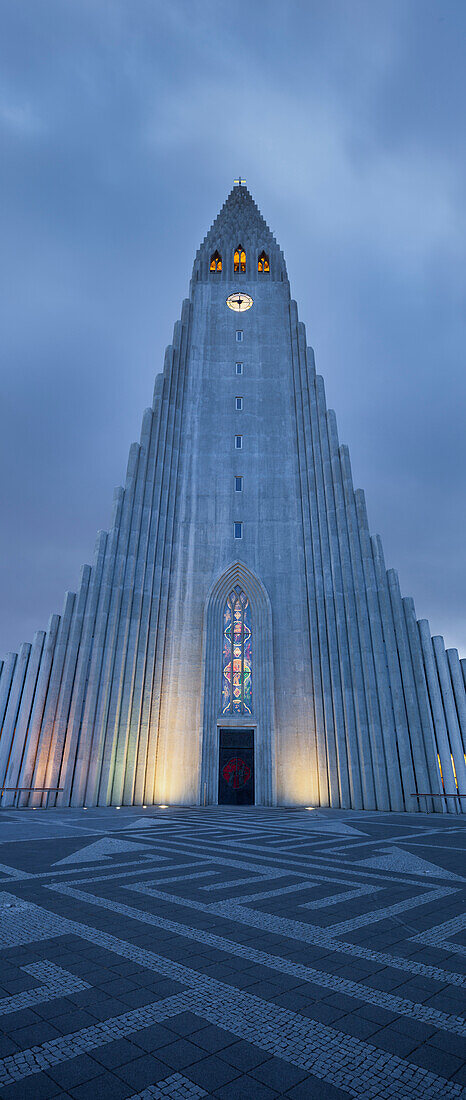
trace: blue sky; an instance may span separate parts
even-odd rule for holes
[[[466,437],[465,310],[465,4],[449,0],[252,0],[240,5],[213,0],[0,0],[0,153],[2,165],[2,239],[0,455],[0,654],[18,647],[62,607],[64,591],[77,587],[81,563],[91,561],[97,529],[108,527],[113,487],[124,480],[129,443],[139,437],[140,423],[187,290],[194,254],[240,171],[285,253],[292,289],[325,382],[329,405],[336,409],[341,440],[350,446],[355,486],[365,488],[371,528],[382,535],[388,565],[398,568],[403,592],[414,596],[418,617],[429,617],[432,630],[466,655],[465,504]]]

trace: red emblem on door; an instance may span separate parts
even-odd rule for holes
[[[229,786],[236,790],[245,786],[251,776],[251,770],[247,763],[239,757],[232,757],[222,769],[222,774],[225,781]]]

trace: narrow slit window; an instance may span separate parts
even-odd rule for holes
[[[237,362],[236,365],[236,375],[242,375],[243,373],[243,363],[241,362]]]
[[[236,333],[236,341],[238,342],[242,342],[243,340],[243,330],[237,330]]]
[[[236,396],[235,401],[236,410],[240,412],[243,408],[243,398],[240,396]]]
[[[210,264],[210,272],[222,272],[222,260],[221,256],[218,251],[215,251],[211,257]]]
[[[238,449],[242,449],[242,445],[243,437],[240,435],[236,435],[235,438],[235,448]]]
[[[234,273],[243,272],[243,274],[246,270],[246,254],[244,248],[240,243],[234,253]]]
[[[258,272],[266,273],[270,272],[270,268],[269,259],[265,251],[262,251],[258,259]]]
[[[243,490],[243,476],[235,476],[235,491],[238,492],[242,492]]]
[[[241,539],[243,534],[243,526],[242,522],[235,522],[234,525],[234,538],[237,539]]]

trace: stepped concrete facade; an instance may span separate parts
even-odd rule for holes
[[[2,661],[0,679],[0,782],[5,789],[1,805],[96,805],[236,802],[458,813],[466,808],[466,664],[416,617],[412,599],[402,598],[396,572],[385,567],[380,539],[369,531],[363,492],[354,490],[347,447],[339,443],[334,412],[327,409],[324,390],[289,285],[283,254],[244,184],[236,184],[196,255],[190,289],[154,391],[153,405],[144,413],[140,443],[131,446],[125,486],[116,490],[111,529],[98,535],[93,564],[83,566],[78,592],[66,594],[62,615],[53,614],[47,628]],[[61,788],[51,797],[39,788]]]

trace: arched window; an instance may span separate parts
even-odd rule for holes
[[[220,272],[222,269],[222,260],[220,255],[218,251],[216,250],[211,257],[210,264],[210,272]]]
[[[223,637],[223,668],[222,715],[252,715],[252,633],[251,610],[248,598],[239,585],[232,590],[227,598],[224,610]]]
[[[246,272],[246,254],[244,250],[242,245],[238,245],[237,249],[235,250],[234,257],[234,272]]]
[[[259,256],[258,263],[258,272],[270,272],[270,268],[269,259],[264,250]]]

